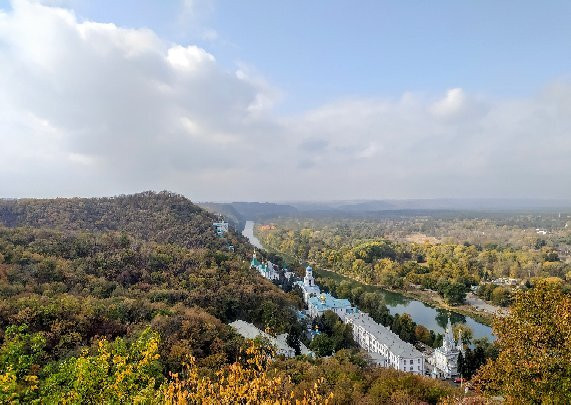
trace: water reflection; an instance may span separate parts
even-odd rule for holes
[[[474,338],[486,337],[491,341],[495,340],[491,328],[478,322],[472,318],[455,312],[433,307],[416,300],[409,298],[394,292],[385,290],[379,287],[365,285],[345,277],[337,273],[320,269],[314,270],[314,274],[318,277],[334,279],[337,282],[344,281],[348,281],[356,287],[360,287],[367,292],[375,292],[383,296],[386,305],[392,315],[406,313],[410,314],[413,320],[417,323],[442,334],[444,333],[449,317],[452,323],[466,323],[473,331]]]
[[[337,273],[325,270],[314,270],[314,274],[318,277],[333,279],[337,282],[346,281],[352,284],[352,287],[360,287],[367,292],[376,292],[384,297],[384,301],[389,311],[393,315],[396,313],[408,313],[416,323],[422,325],[443,335],[449,316],[453,324],[458,322],[465,323],[473,330],[473,335],[475,339],[486,337],[491,341],[495,340],[491,328],[478,322],[470,317],[454,312],[432,307],[419,301],[404,296],[394,292],[385,290],[379,287],[365,285],[345,277]],[[261,249],[262,247],[260,241],[253,235],[254,221],[247,221],[242,235],[248,238],[253,245]]]
[[[383,293],[386,305],[395,307],[398,306],[406,306],[410,305],[413,300],[400,294],[394,293],[390,291],[383,291]],[[377,292],[378,288],[370,286],[366,286],[368,290]]]
[[[446,328],[449,317],[452,324],[459,323],[466,323],[467,321],[466,316],[462,314],[445,310],[439,308],[435,308],[437,314],[435,318],[437,323],[443,330]]]

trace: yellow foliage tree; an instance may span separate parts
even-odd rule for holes
[[[332,394],[322,394],[319,389],[319,380],[311,389],[304,392],[302,398],[296,398],[292,390],[292,383],[289,377],[271,373],[268,367],[270,357],[267,353],[263,353],[256,345],[251,345],[246,351],[244,360],[232,364],[217,371],[214,378],[200,375],[194,359],[190,358],[182,376],[174,374],[171,381],[162,387],[162,394],[165,403],[181,405],[194,404],[212,405],[241,403],[256,404],[294,404],[298,405],[321,404],[328,404],[332,398]]]
[[[494,361],[489,361],[475,376],[475,385],[485,392],[504,396],[508,403],[521,404],[552,403],[556,404],[571,403],[571,297],[562,291],[560,284],[538,281],[533,289],[516,293],[515,301],[507,317],[497,319],[494,324],[494,331],[498,339],[497,343],[500,350],[499,357]]]

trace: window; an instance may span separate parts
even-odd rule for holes
[[[413,360],[411,358],[410,363],[411,366],[413,364]]]
[[[410,371],[413,371],[413,367],[410,367]]]

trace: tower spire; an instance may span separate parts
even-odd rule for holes
[[[456,348],[458,350],[463,351],[462,333],[462,330],[460,329],[457,343]]]
[[[452,349],[455,345],[455,343],[451,324],[450,317],[451,316],[448,316],[448,320],[445,332],[444,341],[444,346],[448,348],[448,349]]]

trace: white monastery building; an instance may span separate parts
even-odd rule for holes
[[[347,299],[339,299],[334,297],[329,294],[321,294],[318,296],[314,296],[310,297],[307,303],[308,307],[309,316],[313,318],[321,316],[324,312],[329,310],[335,312],[342,320],[347,314],[352,314],[359,311],[356,307],[353,307]]]
[[[411,344],[403,341],[394,333],[388,328],[375,322],[368,314],[361,312],[356,313],[346,315],[344,319],[345,322],[352,325],[354,339],[362,349],[370,353],[372,360],[380,366],[393,368],[399,370],[421,375],[424,375],[424,355]]]
[[[324,312],[330,310],[336,313],[344,322],[352,325],[354,338],[361,348],[368,352],[373,362],[382,367],[389,367],[399,370],[421,375],[425,374],[424,355],[412,345],[403,341],[388,328],[375,322],[368,314],[360,311],[346,299],[339,299],[327,294],[321,294],[320,289],[315,283],[312,266],[307,266],[304,280],[294,283],[302,289],[304,300],[308,307],[308,315],[313,318],[321,316]]]
[[[458,344],[455,343],[451,324],[449,318],[442,346],[436,349],[432,355],[428,358],[428,362],[432,367],[431,375],[436,378],[451,378],[458,375],[458,357],[463,348],[462,347],[461,336],[458,340]]]
[[[315,283],[313,275],[313,270],[311,266],[306,266],[306,273],[303,281],[298,281],[294,284],[298,286],[302,289],[304,301],[308,305],[310,297],[317,297],[320,293],[320,289]]]
[[[253,255],[251,262],[251,267],[255,269],[265,278],[271,280],[279,280],[279,273],[276,268],[276,266],[269,261],[266,261],[266,263],[261,263],[257,260],[256,253],[255,249]]]
[[[242,336],[247,339],[253,339],[260,337],[267,339],[276,349],[276,353],[279,355],[283,355],[288,358],[292,358],[295,357],[295,350],[287,344],[287,334],[282,334],[274,337],[262,331],[252,324],[242,320],[237,320],[229,324],[232,327]],[[308,355],[313,355],[301,341],[300,344],[301,354]]]

